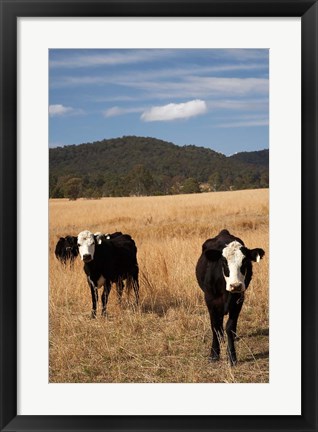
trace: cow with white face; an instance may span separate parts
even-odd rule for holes
[[[239,314],[241,310],[244,300],[244,292],[247,289],[252,278],[252,262],[259,262],[265,253],[262,248],[248,249],[242,240],[230,234],[228,230],[222,230],[216,237],[206,240],[202,247],[202,253],[198,261],[196,268],[196,275],[199,286],[203,290],[206,304],[208,308],[210,316],[212,332],[212,345],[210,359],[213,361],[218,360],[220,355],[220,339],[224,340],[223,320],[225,315],[229,314],[229,318],[226,325],[226,330],[228,341],[227,351],[231,365],[235,364],[237,360],[234,342]]]
[[[127,279],[127,287],[129,291],[132,286],[135,293],[137,304],[139,299],[139,291],[137,253],[137,249],[134,240],[127,234],[123,234],[119,232],[107,235],[99,233],[94,234],[86,230],[79,233],[77,239],[79,252],[81,259],[84,263],[84,268],[91,291],[92,299],[92,317],[96,318],[96,313],[98,298],[98,288],[103,287],[102,298],[102,315],[106,315],[106,307],[112,283],[116,283],[117,291],[119,300],[121,300],[124,285],[123,281]]]
[[[95,239],[94,234],[87,230],[80,232],[77,238],[77,242],[80,256],[82,261],[86,262],[87,263],[93,260],[95,251]]]

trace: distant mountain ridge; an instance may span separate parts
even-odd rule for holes
[[[178,146],[170,142],[148,137],[124,136],[124,137],[105,140],[89,143],[53,148],[49,149],[50,187],[50,197],[88,197],[142,195],[161,195],[165,194],[198,192],[202,190],[230,190],[268,187],[268,168],[269,151],[265,150],[250,152],[242,152],[228,157],[211,149],[192,145]]]
[[[229,156],[233,159],[236,160],[250,164],[257,165],[261,165],[267,167],[269,166],[269,152],[267,149],[263,149],[265,150],[246,152],[247,151],[243,152],[234,153],[236,154]]]

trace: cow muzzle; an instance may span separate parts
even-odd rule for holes
[[[86,263],[90,262],[91,260],[92,262],[92,258],[91,254],[84,254],[82,258],[82,260]]]
[[[238,283],[234,283],[230,284],[230,292],[235,293],[240,293],[244,292],[245,289],[243,284],[239,282]]]

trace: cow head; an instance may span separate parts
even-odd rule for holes
[[[222,251],[215,249],[208,249],[204,251],[206,258],[210,261],[221,261],[223,274],[226,284],[226,290],[233,293],[238,292],[242,293],[246,290],[245,281],[245,277],[251,261],[258,262],[265,254],[264,250],[259,248],[253,249],[249,249],[244,246],[238,241],[233,241],[225,246]]]
[[[95,239],[94,234],[87,230],[80,232],[77,238],[77,242],[81,259],[83,261],[86,263],[92,261],[94,257],[95,249]]]
[[[77,246],[77,238],[73,236],[68,236],[70,235],[66,236],[64,240],[64,244],[65,250],[70,252],[76,250]]]
[[[96,232],[94,235],[95,239],[97,244],[101,244],[105,239],[106,238],[104,233],[103,235],[101,232],[100,232]]]
[[[101,244],[105,241],[111,239],[111,234],[104,234],[100,232],[96,232],[94,235],[96,242],[99,246]]]

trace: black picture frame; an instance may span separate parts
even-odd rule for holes
[[[317,381],[318,373],[317,359],[318,345],[317,320],[318,311],[317,260],[317,165],[318,159],[317,112],[318,10],[317,0],[176,0],[142,1],[98,0],[64,1],[0,0],[1,56],[0,113],[1,117],[0,174],[0,302],[1,338],[0,389],[0,431],[181,431],[318,431],[317,399],[318,391]],[[302,316],[302,351],[301,392],[302,404],[301,415],[297,416],[123,416],[17,416],[17,174],[17,17],[90,17],[94,16],[163,17],[209,17],[301,17],[302,81],[302,141],[301,156],[302,182],[301,186],[302,200],[301,246],[302,250],[301,268]],[[288,305],[281,305],[282,313],[291,332],[294,318],[288,316]],[[293,346],[286,354],[286,363],[293,354]]]

